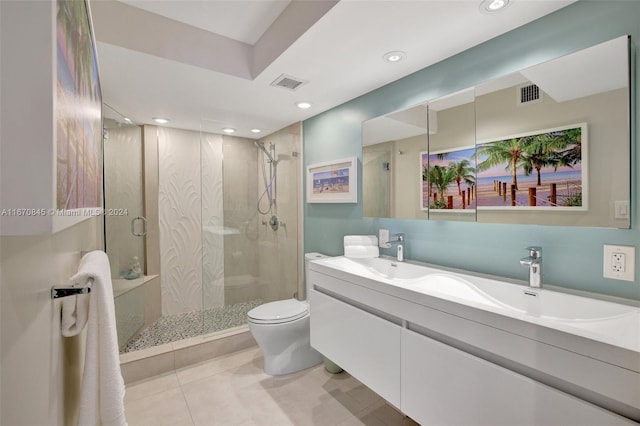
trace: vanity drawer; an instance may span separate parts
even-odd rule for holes
[[[571,425],[582,426],[629,425],[637,423],[512,371],[407,329],[402,329],[402,370],[401,411],[421,424],[452,425],[532,425]]]
[[[310,292],[311,320],[311,346],[330,359],[396,407],[400,407],[400,342],[401,326],[313,289]]]

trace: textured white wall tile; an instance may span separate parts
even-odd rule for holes
[[[201,231],[202,217],[200,146],[200,132],[187,131],[160,127],[158,131],[159,155],[159,210],[161,266],[162,310],[163,316],[198,310],[202,310],[202,235]]]

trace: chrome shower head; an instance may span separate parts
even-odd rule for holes
[[[263,152],[270,162],[275,164],[276,161],[273,157],[272,153],[269,152],[265,146],[263,142],[258,141],[254,141],[255,146]],[[271,145],[271,149],[273,149],[273,145]]]

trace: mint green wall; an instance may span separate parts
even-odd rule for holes
[[[332,255],[342,255],[342,237],[347,234],[376,234],[379,227],[406,234],[405,257],[411,259],[519,279],[527,279],[528,271],[519,265],[519,259],[526,255],[525,246],[542,245],[544,258],[544,282],[561,286],[640,300],[640,279],[634,283],[602,278],[602,247],[604,243],[637,246],[640,241],[640,209],[637,202],[638,180],[637,166],[640,162],[636,141],[640,130],[640,113],[635,106],[640,104],[640,91],[636,90],[639,72],[635,64],[640,37],[640,0],[618,1],[605,0],[601,1],[580,1],[531,23],[309,119],[304,122],[304,165],[353,156],[361,157],[361,122],[368,119],[477,84],[483,81],[623,35],[632,35],[632,151],[633,164],[632,189],[632,230],[591,228],[488,224],[363,218],[361,190],[358,204],[305,204],[305,252],[317,251]],[[636,277],[640,277],[640,249],[636,257]],[[361,162],[358,175],[361,179]]]

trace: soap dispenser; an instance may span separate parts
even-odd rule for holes
[[[136,256],[135,256],[131,259],[130,264],[130,268],[121,275],[125,278],[125,279],[130,280],[138,278],[142,275],[142,270],[140,262],[138,257]]]
[[[135,273],[140,274],[142,273],[142,270],[140,262],[138,256],[134,256],[132,259],[130,266],[130,270]]]

